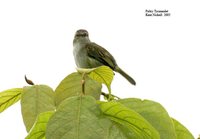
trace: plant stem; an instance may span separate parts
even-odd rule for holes
[[[82,94],[85,95],[85,71],[82,75],[81,85],[82,87]]]

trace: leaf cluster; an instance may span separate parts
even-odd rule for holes
[[[195,139],[192,135],[183,125],[173,118],[170,117],[165,109],[159,103],[149,100],[143,100],[135,98],[118,99],[113,95],[111,93],[111,84],[113,77],[113,71],[105,66],[94,69],[78,69],[78,72],[74,72],[63,79],[55,90],[46,85],[36,85],[26,86],[22,88],[16,88],[7,90],[0,93],[0,112],[2,112],[10,106],[20,100],[22,113],[24,124],[28,133],[25,139]],[[100,97],[102,93],[102,84],[107,85],[109,95],[104,95],[106,99],[105,101],[100,101]]]

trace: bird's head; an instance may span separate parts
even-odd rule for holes
[[[90,42],[89,37],[88,31],[83,29],[79,29],[81,30],[77,30],[74,37],[73,44],[80,43],[82,44]]]
[[[75,34],[75,38],[78,37],[89,37],[88,31],[83,29],[79,29],[81,30],[77,30]]]

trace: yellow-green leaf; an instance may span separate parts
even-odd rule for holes
[[[22,88],[15,88],[11,89],[4,91],[0,93],[0,113],[2,112],[9,107],[15,103],[19,100],[20,100],[21,96],[21,94],[23,90]]]
[[[47,124],[50,118],[54,113],[56,111],[47,111],[49,112],[40,113],[37,118],[34,125],[33,126],[33,127],[30,131],[27,137],[25,138],[28,139],[45,139],[45,135],[46,129]]]
[[[190,131],[179,122],[176,120],[172,118],[174,125],[177,137],[177,139],[194,139],[193,135],[190,133]]]
[[[92,78],[92,79],[97,81],[106,85],[109,91],[110,92],[111,92],[111,88],[110,88],[112,80],[113,80],[114,73],[113,73],[112,69],[108,68],[110,67],[105,66],[101,66],[99,67],[94,69],[89,73],[89,77]]]
[[[128,129],[126,130],[130,132],[127,134],[133,137],[131,138],[142,139],[160,139],[159,133],[157,131],[152,125],[139,114],[133,110],[130,109],[126,107],[120,103],[113,101],[109,102],[100,103],[100,107],[103,113],[110,119],[122,125]]]

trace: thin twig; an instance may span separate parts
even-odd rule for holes
[[[121,99],[119,97],[111,94],[107,94],[103,92],[101,92],[101,96],[102,95],[109,101],[110,101],[114,99]],[[110,100],[109,99],[109,95],[111,95]]]

